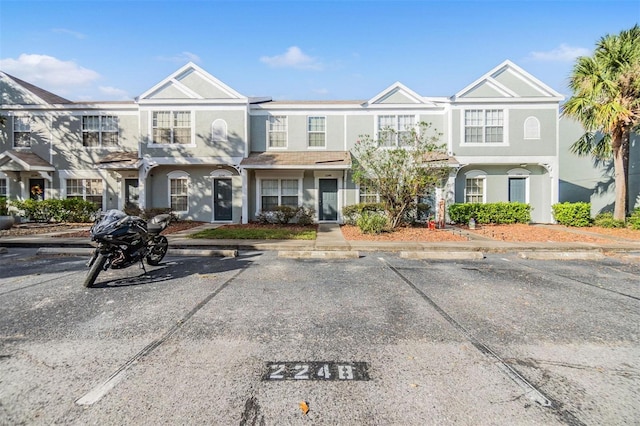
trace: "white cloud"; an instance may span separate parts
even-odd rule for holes
[[[52,31],[55,33],[64,34],[69,35],[78,39],[85,39],[86,35],[82,33],[62,28],[54,28]]]
[[[7,73],[40,87],[61,95],[66,95],[81,86],[87,86],[100,78],[100,74],[92,70],[80,66],[72,61],[64,61],[51,56],[35,54],[22,54],[16,59],[10,58],[0,59],[0,69]]]
[[[260,58],[260,61],[274,68],[293,68],[298,69],[321,70],[325,67],[315,58],[304,54],[300,48],[296,46],[291,46],[284,54],[268,57],[270,56],[264,56]]]
[[[529,54],[529,58],[533,60],[547,62],[571,62],[580,56],[587,56],[592,53],[589,49],[578,47],[573,47],[563,43],[560,46],[549,51],[534,51]]]
[[[99,86],[99,92],[103,94],[109,98],[107,99],[120,100],[130,100],[131,98],[125,90],[120,89],[108,86]]]
[[[199,63],[202,59],[197,55],[190,52],[185,51],[173,56],[160,56],[155,59],[168,62],[173,62],[182,64],[183,63],[190,62]]]

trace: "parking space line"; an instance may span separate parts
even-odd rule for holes
[[[121,366],[106,380],[91,390],[83,396],[76,400],[76,404],[81,405],[91,405],[97,402],[103,397],[120,382],[124,379],[126,375],[133,365],[143,357],[149,354],[167,340],[174,334],[191,318],[210,301],[233,282],[239,275],[247,269],[248,264],[245,264],[242,268],[210,294],[201,301],[189,312],[172,327],[159,339],[153,341]]]

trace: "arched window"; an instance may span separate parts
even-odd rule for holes
[[[168,190],[171,210],[175,212],[188,212],[188,197],[189,177],[188,173],[181,171],[173,171],[167,175],[168,177]]]
[[[221,119],[216,119],[212,124],[212,142],[228,142],[227,128],[227,124],[225,120]]]
[[[530,116],[525,120],[524,125],[524,139],[540,139],[540,122],[536,117]]]
[[[465,203],[485,203],[486,185],[486,172],[479,170],[471,170],[465,174],[465,189],[464,191]]]

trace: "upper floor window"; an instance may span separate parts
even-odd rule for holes
[[[413,143],[410,138],[411,131],[415,125],[415,115],[382,115],[378,117],[378,135],[381,145],[385,147],[405,146],[409,146]]]
[[[14,147],[31,147],[31,116],[27,115],[21,115],[19,116],[13,116],[13,143]]]
[[[66,188],[67,198],[78,198],[93,202],[101,211],[103,206],[103,179],[66,179]]]
[[[118,145],[118,117],[114,116],[107,116],[94,115],[90,116],[82,116],[82,132],[83,146],[88,147],[112,147]]]
[[[221,119],[216,119],[212,124],[212,142],[227,142],[228,138],[227,129],[227,124],[225,120]]]
[[[283,148],[287,146],[287,116],[269,116],[268,129],[268,148]]]
[[[180,144],[187,145],[191,144],[191,111],[155,111],[153,114],[153,143],[158,144]]]
[[[308,146],[314,148],[322,148],[326,147],[326,117],[308,117]]]
[[[475,110],[466,110],[464,116],[464,143],[504,143],[504,111],[495,109],[491,110],[484,110],[479,109]]]
[[[531,116],[526,119],[524,123],[524,139],[540,139],[540,124],[539,120],[535,117]]]

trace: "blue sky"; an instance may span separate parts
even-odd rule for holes
[[[606,34],[616,34],[640,22],[640,0],[504,1],[364,1],[299,1],[111,0],[56,1],[0,0],[0,70],[75,101],[133,99],[191,60],[245,96],[270,96],[275,99],[318,100],[332,99],[363,100],[371,98],[398,80],[422,96],[451,96],[508,58],[560,93],[569,94],[566,83],[576,56],[590,54],[597,41]]]

